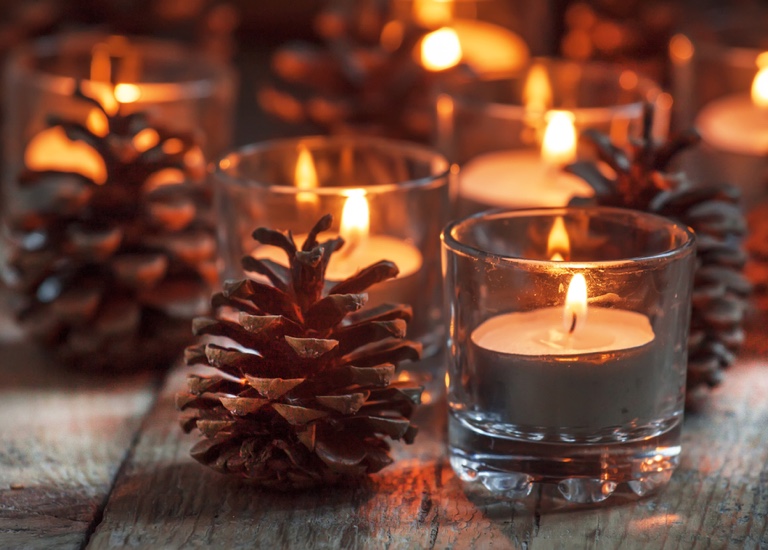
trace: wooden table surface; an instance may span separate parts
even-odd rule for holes
[[[78,376],[47,363],[35,348],[23,342],[8,320],[0,324],[0,434],[0,548],[302,548],[569,548],[768,548],[768,358],[761,327],[751,329],[749,348],[710,397],[704,410],[685,419],[682,463],[664,492],[633,503],[565,511],[550,511],[468,499],[448,463],[443,444],[444,411],[440,406],[424,407],[419,414],[421,431],[414,446],[396,446],[397,463],[380,473],[360,482],[302,494],[283,494],[264,491],[206,469],[189,458],[188,451],[196,438],[179,430],[172,396],[184,385],[185,369],[179,366],[166,375],[146,374],[129,378]]]

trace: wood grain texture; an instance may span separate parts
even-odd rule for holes
[[[99,517],[114,480],[143,418],[154,400],[158,377],[146,375],[119,381],[69,372],[48,363],[34,347],[21,341],[21,336],[7,318],[0,320],[0,449],[0,548],[81,548],[95,519]]]
[[[555,512],[518,508],[506,503],[491,504],[467,497],[445,458],[443,443],[444,413],[435,407],[421,411],[422,432],[413,446],[397,446],[398,462],[367,481],[303,494],[282,494],[263,491],[200,466],[187,456],[195,437],[182,434],[173,405],[173,394],[184,385],[185,370],[179,369],[169,379],[110,498],[103,518],[88,546],[94,549],[126,546],[133,548],[446,548],[767,548],[768,538],[768,366],[763,356],[742,359],[728,374],[725,384],[712,395],[708,409],[685,420],[683,462],[664,493],[635,502],[618,506]]]

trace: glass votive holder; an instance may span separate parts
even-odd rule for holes
[[[20,323],[36,338],[54,351],[61,361],[91,370],[131,370],[151,365],[168,366],[191,337],[190,318],[207,311],[211,290],[217,283],[215,224],[212,215],[212,194],[205,184],[206,159],[221,152],[229,144],[234,90],[234,76],[225,64],[208,62],[190,50],[173,43],[93,33],[53,36],[23,46],[11,54],[4,75],[4,155],[2,185],[2,244],[0,248],[0,272],[13,293]]]
[[[666,134],[667,109],[657,85],[632,71],[596,63],[583,64],[564,60],[538,59],[524,71],[507,77],[469,81],[440,93],[436,100],[437,132],[437,148],[462,167],[456,199],[457,214],[462,216],[493,207],[523,208],[564,206],[575,196],[591,196],[594,192],[583,180],[563,172],[562,167],[572,161],[591,157],[591,150],[580,136],[585,129],[596,129],[611,136],[613,143],[621,145],[641,132],[644,101],[656,102],[655,133]]]
[[[665,485],[679,461],[686,372],[686,354],[695,250],[693,233],[682,225],[654,215],[614,208],[558,208],[509,211],[490,211],[450,223],[442,234],[444,287],[449,315],[448,362],[449,445],[451,465],[469,490],[488,491],[494,498],[524,500],[538,485],[545,494],[565,503],[595,503],[618,493],[632,497],[643,496]]]
[[[734,15],[723,15],[707,23],[701,22],[685,33],[674,36],[670,43],[670,56],[673,68],[673,90],[676,100],[675,117],[677,126],[682,129],[694,125],[702,136],[702,146],[683,154],[681,159],[682,167],[695,179],[706,182],[727,181],[742,189],[743,204],[750,205],[768,196],[768,70],[768,10],[741,12],[737,9]]]
[[[448,216],[450,165],[444,157],[428,148],[407,142],[372,137],[337,136],[297,138],[269,141],[243,148],[223,158],[214,173],[220,223],[220,249],[223,256],[223,271],[226,278],[242,278],[241,258],[247,254],[286,263],[285,253],[274,247],[260,246],[250,236],[258,226],[291,231],[298,245],[320,216],[330,213],[334,218],[331,233],[342,234],[349,252],[332,256],[326,276],[330,280],[341,280],[380,260],[391,260],[400,268],[398,277],[369,288],[368,308],[383,303],[410,304],[413,309],[413,318],[408,327],[407,337],[423,342],[425,358],[442,349],[442,305],[439,236]],[[424,383],[437,382],[436,373],[419,372],[415,365],[410,371],[423,377]]]

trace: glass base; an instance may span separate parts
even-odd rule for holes
[[[641,438],[599,443],[577,442],[562,443],[538,441],[516,437],[503,437],[486,432],[451,413],[449,417],[450,460],[453,469],[470,492],[478,492],[500,500],[518,500],[534,499],[546,494],[566,504],[596,504],[604,501],[613,495],[634,499],[652,494],[666,485],[679,462],[681,429],[681,421],[679,417],[664,424],[652,435]]]

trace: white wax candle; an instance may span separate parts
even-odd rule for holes
[[[632,311],[594,307],[589,308],[589,317],[582,327],[570,335],[563,327],[563,307],[551,307],[524,312],[517,312],[500,315],[487,320],[472,333],[471,337],[475,344],[492,351],[508,354],[539,357],[550,356],[569,356],[619,351],[642,346],[654,340],[654,334],[648,319],[645,315]]]
[[[532,311],[503,314],[485,321],[471,333],[468,360],[474,380],[475,400],[483,410],[497,411],[501,422],[517,425],[523,430],[597,430],[652,421],[661,406],[658,396],[667,394],[660,388],[668,383],[664,373],[671,370],[659,360],[653,344],[654,333],[647,316],[631,311],[591,307],[585,325],[571,335],[563,326],[563,307],[551,307]]]
[[[462,168],[460,176],[459,194],[461,199],[487,206],[515,208],[546,207],[557,207],[567,205],[571,199],[578,196],[589,197],[594,196],[594,191],[589,184],[574,175],[566,173],[544,161],[539,151],[534,149],[521,149],[488,153],[475,158]]]
[[[768,154],[768,109],[757,107],[748,94],[734,94],[712,101],[703,108],[696,120],[696,126],[705,142],[720,150],[748,155],[761,156]]]

